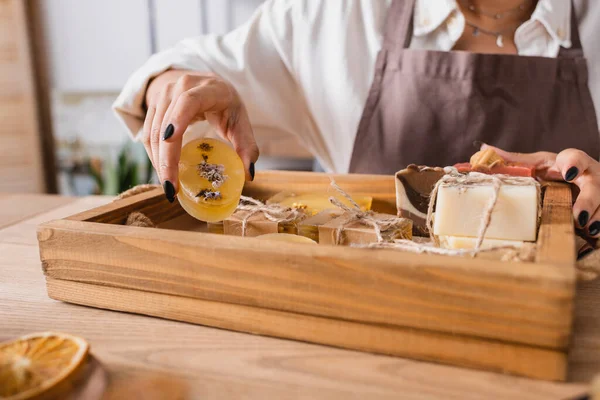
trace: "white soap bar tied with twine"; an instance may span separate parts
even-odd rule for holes
[[[535,241],[537,236],[537,230],[540,213],[540,185],[535,179],[528,177],[514,177],[503,175],[487,175],[473,172],[466,175],[454,174],[447,175],[438,183],[436,198],[435,217],[433,223],[433,232],[435,236],[452,236],[478,238],[480,243],[483,238],[518,241]]]

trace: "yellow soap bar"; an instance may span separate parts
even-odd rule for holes
[[[476,248],[477,238],[470,237],[448,236],[440,236],[439,239],[441,247],[448,249],[464,249],[471,250]],[[483,250],[499,247],[512,247],[519,248],[524,245],[524,241],[519,241],[495,239],[489,239],[487,238],[483,240],[480,248]]]
[[[233,148],[226,143],[216,139],[207,138],[190,141],[182,149],[179,165],[179,190],[177,195],[179,202],[186,212],[201,221],[210,222],[222,221],[233,213],[238,205],[245,180],[245,173],[243,163]]]
[[[291,192],[281,192],[267,200],[267,204],[272,204],[276,203],[286,207],[302,209],[309,215],[314,215],[324,210],[331,209],[338,208],[329,201],[330,197],[334,197],[349,207],[353,207],[349,200],[333,192],[320,192],[300,194],[295,194]],[[352,199],[357,203],[362,211],[367,211],[371,209],[373,197],[367,196],[361,196],[351,195]]]
[[[309,238],[292,234],[282,233],[272,233],[270,234],[266,234],[258,236],[255,238],[266,240],[296,243],[313,244],[317,244],[317,242]]]

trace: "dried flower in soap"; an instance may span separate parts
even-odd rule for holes
[[[203,160],[198,166],[198,172],[200,176],[208,180],[212,184],[213,188],[217,189],[224,183],[228,176],[224,174],[224,166],[221,164],[211,164]]]
[[[204,189],[197,194],[196,197],[203,197],[205,201],[206,200],[218,200],[222,198],[221,193],[218,191],[213,191],[209,189]]]
[[[202,143],[198,145],[198,149],[208,152],[212,150],[214,148],[209,143],[203,142]]]

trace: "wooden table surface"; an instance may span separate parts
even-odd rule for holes
[[[37,224],[70,215],[109,202],[108,197],[69,198],[39,195],[0,195],[0,341],[33,332],[49,330],[66,332],[82,336],[91,343],[92,352],[108,372],[110,382],[105,398],[168,399],[320,399],[408,399],[570,399],[585,393],[588,383],[594,375],[600,373],[600,281],[579,284],[576,306],[575,333],[570,359],[570,382],[562,384],[532,380],[402,359],[331,348],[310,344],[251,335],[142,316],[101,310],[58,302],[47,297],[44,279],[40,265],[35,228]]]

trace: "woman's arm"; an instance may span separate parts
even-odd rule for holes
[[[176,186],[177,174],[176,167],[179,153],[178,144],[188,124],[197,121],[207,120],[214,126],[220,127],[219,132],[233,143],[244,162],[249,176],[251,164],[258,155],[257,150],[252,148],[254,141],[249,139],[251,135],[250,120],[256,129],[274,130],[282,134],[296,134],[304,131],[310,114],[303,97],[296,84],[293,68],[293,13],[290,9],[299,2],[292,0],[266,1],[246,24],[224,36],[209,35],[184,40],[173,48],[154,55],[137,71],[131,76],[113,107],[119,117],[125,124],[132,137],[149,142],[149,153],[163,183],[166,178]],[[172,101],[185,93],[182,99],[188,99],[177,110],[177,125],[168,119],[180,100]],[[218,100],[217,108],[211,109],[205,98],[208,93]],[[156,139],[164,134],[169,124],[173,124],[173,131],[165,141]],[[223,122],[232,118],[237,122],[236,129],[226,131],[231,126]],[[213,112],[222,113],[219,124]],[[228,99],[231,107],[225,105],[222,99]],[[150,111],[155,113],[152,119],[148,118]],[[138,134],[145,131],[145,135]]]

